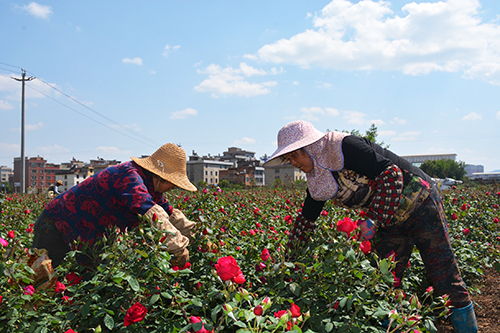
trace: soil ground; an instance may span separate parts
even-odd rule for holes
[[[493,269],[486,272],[485,277],[479,285],[481,293],[473,296],[473,300],[475,303],[475,309],[478,325],[478,331],[481,333],[500,333],[500,273]],[[449,322],[442,322],[438,324],[438,333],[451,333],[453,330]]]

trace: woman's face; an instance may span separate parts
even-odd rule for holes
[[[174,184],[161,178],[157,176],[155,176],[154,175],[153,180],[154,189],[156,192],[163,193],[174,188],[175,186]]]
[[[303,149],[298,149],[287,154],[283,157],[285,160],[290,162],[294,167],[298,168],[304,172],[307,173],[311,172],[313,170],[314,166],[313,160],[311,158]]]

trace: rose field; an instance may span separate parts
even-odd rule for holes
[[[49,282],[37,280],[30,259],[34,222],[48,199],[44,196],[7,194],[0,197],[0,332],[303,332],[445,332],[450,329],[446,319],[449,309],[447,297],[438,297],[428,283],[418,251],[414,250],[403,280],[395,279],[392,272],[398,257],[380,258],[374,253],[370,241],[358,241],[356,223],[364,212],[346,210],[327,203],[318,220],[314,240],[291,258],[287,246],[289,229],[301,207],[304,189],[280,189],[224,190],[208,187],[193,194],[174,190],[168,196],[170,203],[184,212],[188,218],[197,222],[196,235],[189,246],[190,262],[184,267],[172,267],[163,242],[166,235],[146,221],[139,228],[122,232],[112,229],[104,240],[90,248],[80,243],[78,251],[71,251]],[[451,240],[463,276],[476,303],[480,332],[498,332],[498,303],[491,303],[491,294],[497,290],[500,249],[499,245],[500,185],[463,185],[443,193]],[[92,257],[94,265],[79,266],[75,259],[80,251]],[[485,297],[490,301],[480,302]]]

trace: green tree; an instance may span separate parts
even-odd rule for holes
[[[361,134],[360,130],[354,129],[350,131],[341,131],[343,132],[347,132],[351,134],[352,135],[363,137],[374,143],[375,143],[385,148],[389,148],[389,145],[386,144],[382,141],[377,141],[378,131],[377,127],[373,122],[365,132],[365,134]]]
[[[453,160],[449,159],[443,159],[445,160],[425,161],[420,167],[422,170],[432,177],[441,178],[451,178],[459,180],[463,180],[466,173],[465,168],[465,162],[457,162]]]

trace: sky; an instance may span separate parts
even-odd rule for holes
[[[0,164],[12,167],[14,157],[21,156],[21,83],[11,78],[21,78],[21,68],[27,72],[25,108],[25,156],[43,156],[50,163],[66,162],[74,158],[84,161],[97,158],[127,160],[131,157],[151,154],[164,143],[171,142],[181,145],[189,155],[217,155],[234,146],[254,152],[259,157],[275,151],[277,131],[288,122],[300,119],[311,121],[320,131],[336,130],[365,132],[373,123],[378,127],[378,139],[398,155],[440,154],[455,153],[458,161],[483,166],[486,172],[500,169],[500,0],[392,0],[388,1],[368,0],[272,0],[236,1],[232,0],[108,1],[31,1],[0,0]]]

